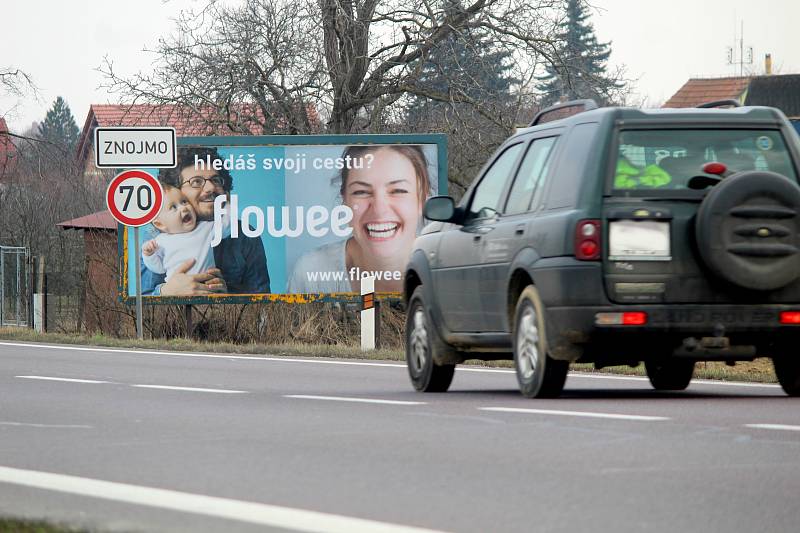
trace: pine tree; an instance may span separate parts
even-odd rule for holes
[[[448,107],[470,105],[462,102],[473,102],[484,104],[491,102],[497,105],[509,100],[511,86],[517,82],[510,74],[510,53],[496,48],[490,41],[485,31],[473,30],[463,30],[453,33],[433,48],[421,68],[421,72],[415,85],[418,94],[411,99],[408,112],[410,122],[415,123],[421,118]],[[447,16],[453,16],[464,10],[461,0],[444,0],[444,9]],[[429,97],[433,95],[448,97],[449,102]]]
[[[540,81],[537,87],[542,93],[542,105],[549,105],[564,100],[571,100],[588,98],[596,100],[600,105],[608,105],[612,99],[614,92],[623,88],[625,84],[608,76],[606,63],[611,53],[610,43],[598,43],[592,24],[588,21],[589,17],[584,0],[567,0],[565,18],[559,25],[559,38],[560,44],[555,55],[553,63],[548,65],[544,75],[536,79]]]
[[[44,120],[39,126],[38,133],[41,138],[57,145],[65,150],[70,151],[74,149],[78,139],[79,129],[69,107],[63,98],[60,96],[55,99],[53,106],[48,111]]]

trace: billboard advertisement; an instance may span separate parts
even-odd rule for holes
[[[150,169],[164,190],[164,201],[158,216],[140,231],[141,261],[136,265],[132,229],[120,227],[121,293],[125,301],[135,294],[136,268],[141,271],[142,293],[147,303],[238,303],[272,301],[356,300],[359,296],[360,280],[369,274],[375,278],[375,291],[386,296],[399,296],[411,247],[423,224],[422,207],[428,196],[447,193],[446,136],[436,134],[417,135],[355,135],[235,137],[179,137],[176,168]]]

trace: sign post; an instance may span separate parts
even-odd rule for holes
[[[106,197],[107,206],[113,217],[122,225],[134,228],[134,237],[136,276],[136,311],[137,337],[139,341],[143,339],[141,280],[141,249],[139,237],[139,227],[150,222],[159,214],[163,201],[163,191],[158,180],[149,173],[139,170],[128,170],[118,174],[111,182],[107,188]]]

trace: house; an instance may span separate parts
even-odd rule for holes
[[[717,78],[694,78],[687,81],[662,107],[667,108],[694,107],[707,102],[721,100],[735,100],[747,106],[766,106],[778,108],[788,117],[795,127],[800,133],[800,74],[790,74],[786,75],[773,75]]]
[[[17,149],[11,138],[5,119],[0,116],[0,184],[13,176],[17,163]]]
[[[662,107],[667,108],[677,108],[696,107],[701,104],[708,102],[722,100],[736,100],[743,104],[752,78],[748,76],[746,77],[700,78],[689,79]]]

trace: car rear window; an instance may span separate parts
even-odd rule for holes
[[[722,162],[730,172],[759,170],[776,172],[797,181],[797,176],[781,132],[777,130],[733,129],[661,129],[657,130],[624,130],[620,132],[616,165],[613,178],[613,190],[625,191],[689,190],[687,184],[692,177],[706,175],[701,168],[708,162]]]

